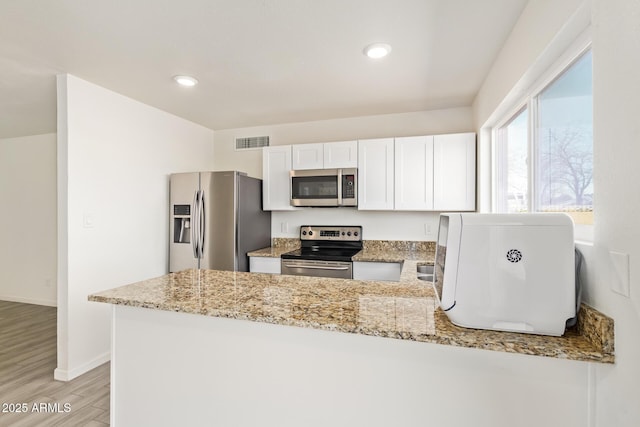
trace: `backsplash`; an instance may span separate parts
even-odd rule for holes
[[[300,247],[300,238],[289,238],[273,237],[271,241],[271,246],[275,248],[288,248],[292,250],[296,249]]]
[[[384,251],[399,251],[422,252],[435,252],[435,241],[409,241],[387,240],[363,240],[363,250]],[[271,245],[274,248],[285,248],[293,250],[301,246],[299,238],[287,238],[273,237]]]
[[[363,250],[388,251],[399,251],[422,252],[435,252],[435,241],[408,241],[386,240],[363,240]]]
[[[299,227],[303,225],[358,225],[363,227],[363,239],[367,240],[426,241],[435,241],[437,237],[439,212],[380,211],[363,211],[351,208],[307,208],[291,211],[272,211],[272,236],[279,238],[294,238],[299,236]]]

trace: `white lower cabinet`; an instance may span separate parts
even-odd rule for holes
[[[367,280],[390,281],[399,281],[402,267],[402,263],[386,262],[362,262],[358,261],[353,263],[353,279],[358,280]]]
[[[249,257],[250,265],[250,272],[258,273],[262,273],[281,274],[281,258],[261,257]]]

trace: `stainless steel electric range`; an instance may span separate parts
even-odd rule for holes
[[[297,275],[340,278],[353,278],[352,257],[362,249],[362,226],[300,226],[300,232],[301,248],[281,255],[281,273],[288,275]]]

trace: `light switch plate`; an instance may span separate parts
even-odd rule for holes
[[[93,228],[95,225],[95,218],[93,213],[89,212],[85,212],[83,215],[83,227],[86,228]]]
[[[626,297],[630,297],[630,280],[629,259],[629,255],[625,253],[610,251],[610,257],[612,269],[612,274],[610,280],[610,284],[611,290]]]

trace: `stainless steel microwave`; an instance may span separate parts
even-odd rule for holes
[[[325,169],[303,170],[294,170],[290,171],[290,185],[291,205],[299,207],[325,207],[348,206],[357,206],[357,168],[349,168],[347,169]]]

